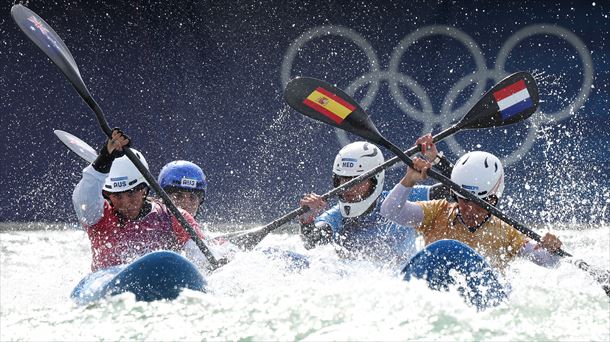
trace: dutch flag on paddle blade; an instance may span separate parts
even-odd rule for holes
[[[524,80],[521,80],[493,93],[493,95],[497,102],[503,121],[533,106],[532,100],[528,91]]]

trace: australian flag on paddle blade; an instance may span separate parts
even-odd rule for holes
[[[33,15],[27,18],[29,23],[29,27],[31,31],[36,33],[39,37],[41,41],[45,41],[49,43],[47,45],[50,49],[51,45],[58,51],[61,51],[61,48],[58,42],[53,36],[53,35],[47,27],[46,23],[41,19]]]
[[[533,103],[524,80],[520,80],[503,88],[493,93],[493,95],[498,105],[503,121],[529,108],[533,107]]]

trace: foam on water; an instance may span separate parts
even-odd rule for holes
[[[516,261],[506,275],[513,285],[510,300],[501,306],[480,312],[466,305],[457,294],[430,291],[422,282],[403,282],[390,270],[381,270],[367,263],[338,261],[332,248],[304,251],[295,235],[273,235],[263,244],[279,246],[310,255],[311,267],[303,271],[291,271],[282,260],[270,260],[260,252],[242,253],[232,262],[208,277],[209,293],[186,291],[174,302],[136,303],[132,294],[126,294],[86,307],[74,306],[67,297],[74,285],[88,272],[90,257],[88,240],[82,231],[49,231],[5,232],[0,233],[1,250],[0,305],[0,340],[115,340],[138,339],[171,340],[396,340],[415,339],[440,340],[610,340],[610,300],[587,274],[566,263],[555,269],[545,269],[524,261]],[[608,225],[591,230],[559,232],[567,251],[603,269],[610,269]]]

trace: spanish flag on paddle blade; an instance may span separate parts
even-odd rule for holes
[[[356,108],[355,106],[349,103],[333,93],[321,87],[317,87],[303,102],[304,104],[327,117],[339,124],[349,116]]]

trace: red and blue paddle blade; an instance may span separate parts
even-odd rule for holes
[[[60,69],[66,76],[80,94],[88,94],[88,90],[83,82],[78,68],[69,50],[57,33],[38,15],[23,5],[18,4],[11,7],[11,15],[16,23],[26,36],[40,48]]]
[[[340,89],[324,81],[318,79],[307,77],[298,77],[288,82],[284,93],[285,101],[295,110],[300,113],[313,119],[344,130],[364,138],[370,141],[381,144],[385,140],[381,135],[365,111],[348,95]]]
[[[472,129],[497,127],[512,124],[527,119],[537,110],[539,103],[539,94],[535,79],[532,75],[526,72],[517,72],[505,78],[488,91],[478,102],[462,119],[458,124],[460,127]]]

